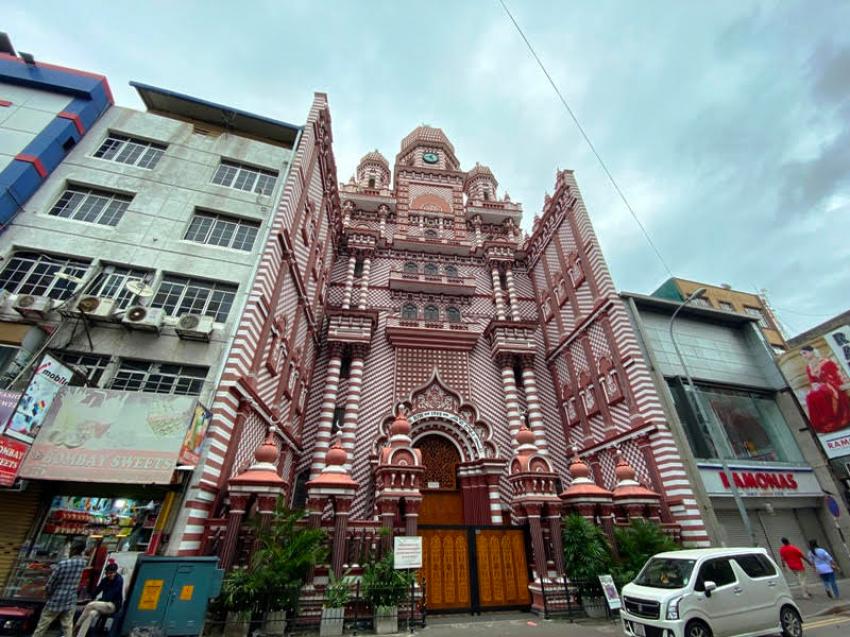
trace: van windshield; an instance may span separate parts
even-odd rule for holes
[[[683,588],[687,586],[691,578],[695,563],[695,560],[668,558],[651,558],[646,564],[634,581],[637,585],[655,588],[672,589]]]

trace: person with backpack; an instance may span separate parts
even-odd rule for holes
[[[830,553],[823,548],[819,547],[816,540],[810,540],[809,544],[810,550],[808,554],[808,558],[814,566],[824,585],[827,595],[831,598],[839,599],[839,591],[837,585],[835,571],[837,565]]]

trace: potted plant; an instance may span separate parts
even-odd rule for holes
[[[326,554],[324,531],[312,529],[297,525],[302,516],[301,512],[292,511],[279,502],[267,527],[258,529],[257,548],[253,553],[249,570],[253,578],[256,607],[265,613],[263,631],[265,635],[283,635],[286,624],[285,619],[287,611],[294,611],[297,606],[302,586],[311,567],[325,558]]]
[[[245,637],[248,632],[255,601],[255,582],[251,573],[246,568],[233,568],[223,579],[220,595],[217,599],[217,604],[226,614],[222,633],[224,637]]]
[[[337,578],[332,571],[329,576],[329,582],[326,588],[320,626],[320,637],[337,637],[342,635],[346,608],[351,596],[349,576],[350,571],[346,571],[342,576]]]
[[[398,605],[408,597],[415,580],[415,576],[412,571],[394,569],[393,553],[388,553],[381,560],[369,563],[364,570],[361,583],[364,597],[373,609],[375,630],[376,634],[390,634],[398,631]]]
[[[606,603],[598,579],[599,575],[610,573],[612,566],[611,550],[606,536],[603,530],[581,515],[573,514],[565,518],[563,528],[564,565],[567,574],[574,584],[578,586],[581,593],[582,608],[589,617],[600,618],[606,616]]]

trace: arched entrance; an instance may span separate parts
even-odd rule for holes
[[[464,523],[463,501],[457,473],[461,460],[460,452],[451,440],[439,434],[429,434],[423,436],[415,443],[415,447],[421,450],[425,472],[423,477],[422,502],[419,518],[419,525],[460,525]]]

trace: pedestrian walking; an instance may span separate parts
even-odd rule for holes
[[[105,568],[103,577],[94,592],[94,598],[101,594],[100,602],[94,599],[86,605],[79,618],[76,627],[78,637],[86,637],[88,633],[91,623],[101,615],[112,616],[120,610],[123,602],[123,578],[118,572],[118,565],[111,561]]]
[[[43,637],[54,620],[59,619],[62,627],[64,637],[73,637],[73,620],[81,578],[86,563],[83,553],[85,549],[85,543],[77,541],[71,545],[68,558],[60,561],[55,565],[45,587],[48,597],[35,631],[31,637]]]
[[[804,562],[811,566],[812,563],[797,546],[791,544],[788,538],[783,537],[781,540],[782,545],[779,551],[783,567],[791,571],[795,576],[800,587],[803,597],[807,599],[812,598],[807,588],[807,577],[806,568]]]
[[[837,565],[830,553],[823,548],[819,547],[816,540],[810,540],[809,544],[810,550],[808,554],[808,558],[813,564],[824,585],[827,595],[831,598],[837,599],[839,595],[836,579],[835,571]]]

